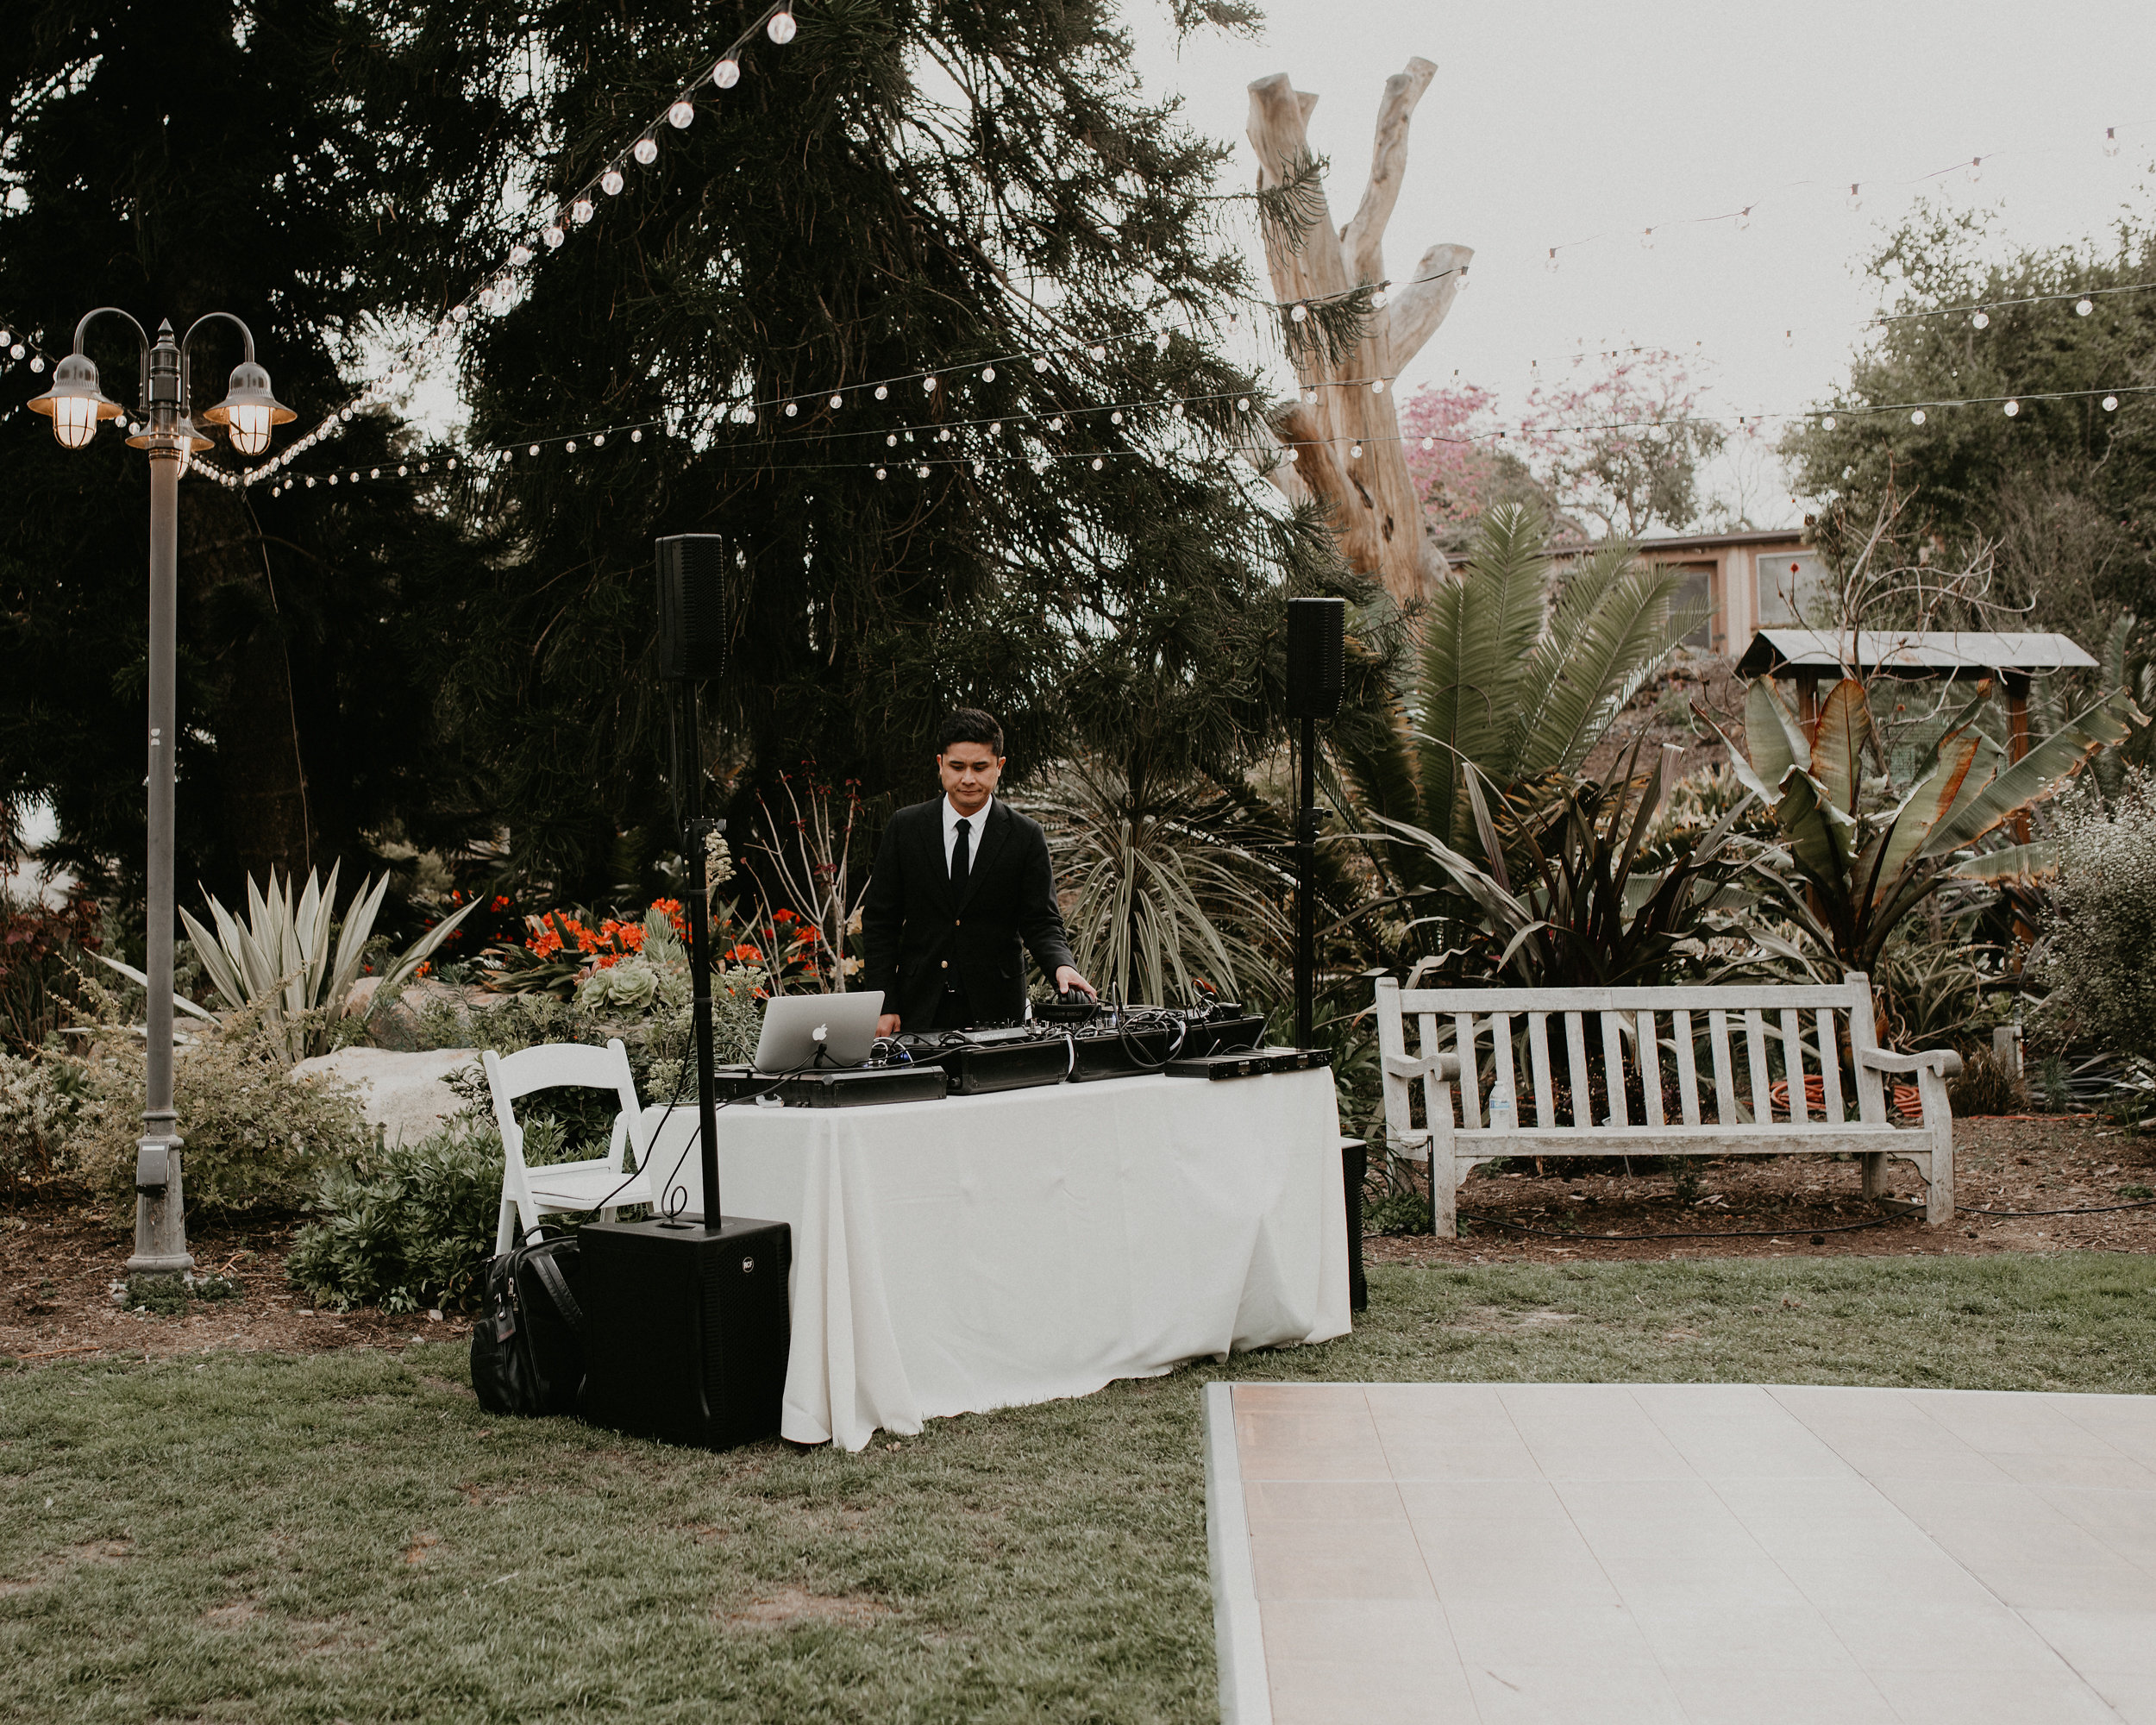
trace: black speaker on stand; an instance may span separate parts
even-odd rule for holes
[[[1295,1044],[1300,1048],[1312,1044],[1315,959],[1314,847],[1318,827],[1314,767],[1317,722],[1336,717],[1344,691],[1344,600],[1336,598],[1297,598],[1288,601],[1287,678],[1288,712],[1300,722],[1299,805],[1296,832],[1297,912],[1295,976]]]
[[[693,1039],[699,1084],[699,1151],[705,1214],[696,1222],[592,1223],[582,1231],[586,1373],[580,1408],[585,1419],[624,1433],[718,1449],[778,1433],[789,1343],[790,1226],[723,1214],[718,1166],[706,846],[725,824],[704,818],[697,694],[699,681],[724,674],[738,600],[740,565],[733,547],[719,535],[684,535],[656,541],[659,674],[679,686],[687,746],[676,774],[685,783]]]

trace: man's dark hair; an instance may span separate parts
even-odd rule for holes
[[[1002,728],[990,714],[981,710],[964,706],[953,712],[944,721],[937,732],[937,753],[940,757],[956,743],[975,743],[987,745],[1000,760],[1005,754]]]

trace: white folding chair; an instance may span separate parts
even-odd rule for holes
[[[620,1207],[649,1203],[648,1132],[624,1043],[613,1038],[603,1048],[583,1044],[547,1044],[520,1050],[505,1057],[489,1050],[481,1056],[505,1150],[504,1178],[495,1250],[505,1252],[537,1227],[543,1214],[599,1210],[608,1220]],[[620,1104],[606,1157],[528,1168],[523,1157],[523,1132],[511,1107],[516,1101],[544,1088],[580,1086],[615,1092]],[[632,1176],[622,1169],[624,1146],[634,1151],[636,1171]]]

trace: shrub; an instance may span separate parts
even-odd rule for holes
[[[342,1085],[291,1082],[285,1045],[249,1015],[235,1014],[225,1025],[175,1051],[174,1072],[186,1201],[191,1214],[221,1217],[297,1209],[310,1197],[318,1170],[365,1152],[373,1138],[353,1092]],[[131,1210],[145,1089],[145,1050],[129,1029],[107,1021],[100,1040],[104,1051],[83,1063],[84,1094],[66,1148],[71,1162],[93,1191]]]
[[[2009,1063],[2000,1059],[1987,1049],[1979,1049],[1968,1055],[1961,1075],[1948,1082],[1948,1096],[1953,1115],[1961,1118],[2013,1113],[2025,1111],[2028,1102],[2022,1082]]]
[[[45,1183],[68,1171],[67,1143],[74,1130],[82,1089],[80,1068],[60,1060],[19,1058],[0,1051],[0,1185],[11,1191]]]
[[[342,1310],[368,1302],[393,1312],[470,1304],[475,1298],[484,1264],[492,1250],[502,1186],[503,1145],[492,1124],[460,1117],[418,1144],[377,1151],[323,1176],[315,1206],[317,1220],[301,1228],[287,1262],[288,1275],[323,1305]]]
[[[2051,1047],[2096,1049],[2156,1061],[2156,786],[2140,779],[2108,810],[2086,805],[2062,812],[2059,859],[2036,969],[2051,991],[2040,1007],[2033,1030]]]

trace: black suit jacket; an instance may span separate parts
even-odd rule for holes
[[[899,1013],[905,1030],[928,1031],[947,982],[956,978],[978,1023],[1021,1018],[1026,1000],[1025,949],[1051,981],[1058,966],[1075,964],[1057,906],[1047,841],[1040,825],[996,800],[990,804],[985,831],[975,831],[967,890],[955,900],[943,846],[941,799],[899,810],[885,830],[862,908],[863,988],[884,991],[884,1012]]]

